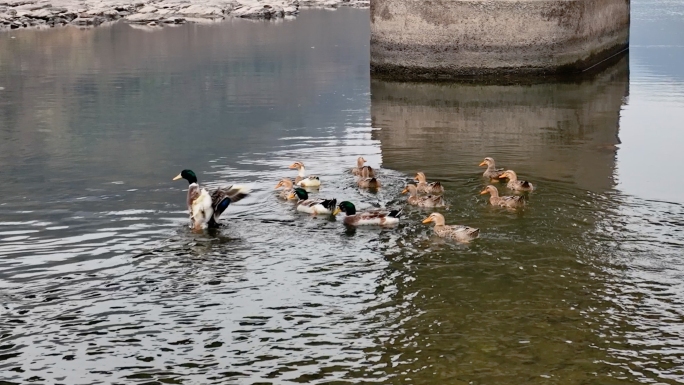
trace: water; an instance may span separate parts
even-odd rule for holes
[[[367,10],[305,11],[294,21],[269,22],[235,21],[150,31],[121,24],[89,30],[11,31],[0,38],[0,383],[309,383],[572,384],[673,383],[684,381],[684,313],[681,250],[684,243],[680,171],[684,90],[683,6],[677,2],[633,2],[631,54],[594,77],[576,82],[522,86],[411,84],[370,81],[369,67]],[[275,200],[273,187],[297,159],[325,181],[320,196],[351,200],[361,208],[402,206],[402,185],[419,170],[445,183],[450,208],[443,210],[448,222],[481,227],[482,238],[466,246],[435,239],[428,226],[419,223],[430,211],[409,208],[403,224],[394,230],[347,229],[338,221],[297,215],[289,204]],[[183,167],[195,170],[203,184],[250,183],[255,193],[223,214],[227,227],[218,232],[191,233],[184,208],[186,182],[170,181]],[[484,185],[477,163],[489,155],[539,186],[525,211],[514,213],[491,208],[478,193]],[[357,190],[347,170],[361,154],[377,168],[386,187],[376,194]]]

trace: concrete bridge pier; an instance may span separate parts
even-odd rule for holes
[[[626,50],[629,42],[630,0],[371,0],[371,70],[374,76],[398,79],[435,79],[490,75],[530,76],[571,74],[584,71]]]

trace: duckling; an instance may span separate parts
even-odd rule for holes
[[[517,179],[516,173],[512,170],[505,170],[499,177],[500,179],[507,178],[509,179],[507,186],[509,189],[517,191],[533,191],[534,187],[530,182]]]
[[[303,212],[315,215],[320,214],[332,214],[336,207],[336,199],[309,199],[308,194],[303,188],[295,187],[288,198],[289,199],[298,199],[297,207],[297,211]]]
[[[373,169],[369,166],[364,166],[361,170],[361,176],[357,182],[358,186],[361,188],[365,188],[376,189],[380,187],[381,183],[374,177],[369,176],[373,173]]]
[[[190,213],[191,227],[195,230],[200,230],[207,227],[216,228],[220,226],[218,222],[219,218],[231,203],[237,202],[248,196],[250,190],[244,186],[234,185],[223,188],[219,188],[209,191],[199,186],[196,174],[192,170],[185,169],[172,180],[186,179],[189,184],[187,195],[187,206]]]
[[[417,196],[417,186],[413,184],[408,184],[402,192],[402,194],[410,193],[409,197],[407,201],[409,204],[414,205],[421,207],[439,207],[444,206],[444,199],[440,196],[434,196],[430,195],[426,196]]]
[[[444,188],[440,182],[434,182],[428,183],[425,174],[422,172],[418,172],[414,179],[418,181],[417,186],[419,193],[424,193],[436,195],[442,194],[444,192]]]
[[[399,219],[402,214],[402,210],[390,210],[392,211],[374,210],[365,212],[357,213],[354,204],[348,201],[342,201],[337,207],[333,213],[333,217],[343,211],[346,215],[343,221],[345,225],[353,226],[368,225],[390,226],[398,223]]]
[[[303,163],[298,161],[289,166],[290,169],[298,169],[298,175],[294,183],[295,185],[303,187],[320,187],[321,183],[319,177],[314,175],[306,176],[306,171]]]
[[[498,181],[500,175],[504,172],[503,168],[497,170],[494,159],[490,157],[485,157],[483,161],[478,165],[481,167],[486,165],[487,169],[484,171],[483,176],[484,177]]]
[[[352,169],[352,174],[357,176],[361,176],[362,174],[363,169],[369,168],[369,177],[375,177],[375,174],[373,169],[368,166],[364,166],[364,163],[368,162],[362,157],[357,158],[357,167],[356,167]]]
[[[489,185],[479,194],[483,195],[488,193],[491,194],[489,200],[491,205],[496,206],[512,208],[520,207],[525,205],[525,200],[524,196],[499,196],[499,192],[495,186]]]
[[[291,179],[287,178],[282,178],[275,187],[275,189],[283,188],[283,190],[277,195],[281,198],[284,199],[288,199],[288,198],[293,191],[294,184],[293,183]]]
[[[462,242],[466,242],[476,238],[479,236],[479,229],[460,225],[445,225],[445,219],[443,215],[439,213],[433,213],[421,222],[425,224],[432,222],[435,222],[434,231],[440,237],[453,239]]]

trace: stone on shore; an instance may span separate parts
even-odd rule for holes
[[[45,25],[53,27],[62,25],[95,26],[108,22],[122,19],[127,23],[150,25],[155,27],[167,24],[180,24],[188,22],[210,22],[232,17],[259,19],[274,19],[296,15],[301,6],[334,8],[341,6],[369,7],[369,0],[207,0],[199,1],[179,0],[141,0],[128,2],[120,0],[0,0],[0,30],[23,28]]]

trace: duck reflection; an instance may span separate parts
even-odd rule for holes
[[[373,126],[381,130],[374,130],[374,138],[381,142],[384,166],[412,174],[417,168],[441,178],[448,178],[457,174],[483,173],[477,166],[486,156],[494,157],[499,167],[513,168],[527,178],[573,181],[580,188],[597,192],[608,190],[614,186],[615,156],[619,142],[618,127],[621,106],[628,93],[628,57],[625,56],[612,66],[582,81],[574,82],[525,85],[499,85],[389,82],[375,79],[371,81],[371,110]]]

